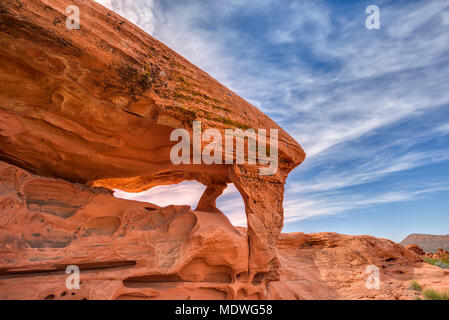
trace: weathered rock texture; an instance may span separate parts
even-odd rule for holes
[[[248,278],[248,243],[246,237],[238,232],[223,214],[193,211],[187,206],[172,206],[161,208],[152,204],[114,198],[107,189],[93,188],[56,179],[36,177],[14,166],[0,164],[0,299],[57,299],[62,298],[85,299],[120,299],[133,298],[188,299],[260,298],[264,296],[264,287],[245,282]],[[68,292],[65,282],[67,265],[77,265],[81,271],[81,289]]]
[[[250,279],[248,272],[248,240],[245,228],[234,228],[224,214],[193,211],[187,206],[170,206],[161,208],[153,204],[114,198],[107,189],[84,186],[59,179],[38,177],[12,165],[0,163],[0,299],[398,299],[413,299],[418,294],[409,288],[412,280],[418,281],[422,286],[442,290],[449,287],[449,271],[423,263],[418,255],[392,241],[366,236],[349,236],[332,233],[305,234],[301,233],[281,234],[276,243],[276,251],[280,264],[280,281],[267,281],[262,274]],[[76,265],[81,269],[80,289],[67,290],[65,269],[69,265]],[[380,271],[380,289],[371,291],[364,286],[367,276],[365,270],[368,265],[376,265]]]
[[[406,249],[410,250],[415,253],[421,256],[425,255],[425,251],[421,249],[418,245],[414,244],[408,244],[410,245],[406,245],[405,248],[408,248]]]
[[[157,185],[178,183],[184,180],[196,180],[208,186],[199,206],[215,212],[215,198],[226,183],[234,183],[244,198],[248,223],[250,259],[249,266],[251,277],[264,274],[266,278],[278,279],[278,261],[275,254],[275,242],[283,224],[283,186],[288,173],[305,159],[305,154],[300,145],[267,116],[164,45],[121,17],[92,1],[66,0],[18,0],[0,2],[0,159],[40,175],[64,179],[69,182],[134,192],[145,190]],[[169,136],[174,128],[185,128],[191,132],[193,120],[201,121],[203,129],[218,128],[279,130],[279,169],[274,176],[262,176],[258,174],[258,165],[174,165],[169,158],[171,147],[177,142],[170,142]],[[66,6],[76,4],[81,11],[81,30],[66,29]],[[82,200],[70,199],[70,208],[83,206]],[[68,207],[66,215],[73,213]]]
[[[449,287],[449,270],[439,268],[423,262],[419,256],[400,245],[386,239],[380,239],[370,236],[352,236],[333,233],[320,233],[312,234],[295,233],[281,235],[278,241],[279,255],[282,267],[281,281],[270,283],[278,288],[279,298],[288,299],[347,299],[412,299],[419,297],[420,293],[412,290],[410,286],[412,281],[416,281],[423,287],[443,291]],[[375,266],[379,268],[380,276],[379,289],[369,289],[365,286],[368,275],[365,270],[369,266]]]
[[[429,258],[440,260],[446,261],[445,265],[446,264],[448,264],[447,261],[449,261],[449,251],[440,248],[434,253],[430,252],[426,252],[424,255]],[[449,268],[449,265],[446,267]]]

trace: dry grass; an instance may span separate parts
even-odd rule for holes
[[[420,286],[416,280],[413,280],[411,284],[411,289],[412,289],[418,292],[422,292],[422,289],[421,284]]]
[[[439,292],[435,290],[431,289],[425,289],[423,293],[426,300],[449,300],[449,291],[443,292]]]
[[[415,280],[414,279],[411,283],[410,289],[414,290],[422,294],[423,295],[419,297],[417,297],[417,300],[421,300],[421,297],[423,296],[425,300],[449,300],[449,291],[440,292],[433,289],[425,289],[423,290],[422,286]]]

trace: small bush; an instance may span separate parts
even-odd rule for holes
[[[449,292],[439,292],[435,290],[431,289],[426,289],[424,292],[424,297],[428,300],[449,300]]]
[[[437,266],[441,268],[444,268],[449,269],[449,264],[447,264],[441,261],[439,261],[435,263],[435,266]]]
[[[413,281],[412,281],[411,285],[411,289],[415,290],[416,291],[420,292],[422,291],[422,287],[420,286],[416,280],[415,280]]]
[[[428,257],[424,257],[424,261],[425,261],[430,264],[443,268],[445,268],[449,269],[449,260],[446,258],[440,259],[442,260],[430,258]]]

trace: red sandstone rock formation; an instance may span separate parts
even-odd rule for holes
[[[234,183],[244,198],[248,223],[251,277],[263,273],[268,278],[278,278],[275,242],[283,225],[283,186],[289,172],[304,160],[305,154],[300,145],[267,116],[164,45],[121,17],[92,1],[42,0],[1,2],[0,7],[0,159],[40,175],[64,179],[69,182],[134,192],[145,190],[157,185],[178,183],[184,180],[196,180],[208,186],[199,206],[200,210],[216,211],[215,200],[226,183]],[[183,128],[191,132],[193,120],[201,121],[203,128],[272,129],[279,129],[279,169],[274,176],[262,176],[258,173],[260,165],[174,165],[170,160],[170,149],[176,143],[169,140],[173,128]],[[66,6],[76,4],[81,10],[81,30],[66,29]]]
[[[444,257],[449,258],[449,253],[448,251],[441,248],[438,248],[437,253],[440,257]]]
[[[187,206],[172,206],[161,208],[152,204],[114,198],[108,189],[91,188],[57,179],[37,177],[16,167],[0,163],[0,299],[58,299],[62,298],[83,299],[127,299],[131,298],[186,299],[262,298],[265,294],[263,286],[254,286],[243,281],[248,279],[248,242],[245,236],[239,233],[223,214],[193,211]],[[81,289],[69,292],[65,283],[67,276],[65,270],[67,265],[78,265],[81,271]]]
[[[281,234],[278,243],[279,258],[282,266],[281,281],[270,283],[270,295],[274,298],[295,299],[416,299],[420,294],[410,288],[411,281],[417,281],[422,287],[445,291],[449,286],[449,270],[436,267],[421,261],[419,256],[402,246],[386,239],[380,239],[369,236],[352,236],[333,233],[319,233],[313,234],[294,233],[290,234]],[[369,289],[365,286],[367,277],[366,267],[371,265],[379,268],[380,276],[379,289]],[[275,294],[274,288],[278,289]]]
[[[418,245],[414,244],[410,244],[405,246],[408,250],[410,250],[415,253],[421,256],[425,255],[425,251],[421,249]]]
[[[430,252],[426,252],[424,253],[426,257],[439,260],[446,259],[444,260],[449,260],[449,253],[448,251],[441,248],[438,248],[436,252],[434,253]]]
[[[39,177],[12,165],[0,163],[0,299],[278,299],[414,299],[416,292],[408,288],[413,279],[423,285],[438,289],[449,286],[449,271],[423,263],[418,255],[391,241],[367,236],[348,236],[332,233],[305,234],[301,233],[281,234],[276,244],[276,252],[280,262],[280,281],[268,281],[262,276],[248,277],[248,240],[245,228],[234,228],[224,214],[195,211],[186,206],[170,206],[161,208],[153,204],[114,198],[108,189],[84,186],[59,179]],[[69,265],[76,265],[81,269],[80,289],[67,290],[65,269]],[[380,269],[380,288],[376,290],[367,289],[365,268],[371,264]]]

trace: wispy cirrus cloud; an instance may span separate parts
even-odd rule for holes
[[[431,152],[409,152],[397,157],[378,158],[371,162],[367,161],[353,167],[349,170],[343,170],[331,173],[327,172],[315,175],[305,183],[300,181],[290,183],[291,192],[303,194],[304,193],[318,192],[342,189],[348,187],[367,183],[380,180],[386,176],[391,175],[398,172],[410,170],[415,168],[429,165],[449,160],[449,154],[448,150],[440,150]]]
[[[445,134],[443,135],[449,134],[449,123],[444,123],[440,125],[434,130],[438,133],[443,134]]]
[[[426,198],[427,194],[449,190],[449,185],[445,184],[444,185],[438,184],[425,186],[421,185],[411,185],[403,188],[399,191],[393,191],[383,192],[375,194],[371,193],[367,194],[351,194],[343,193],[325,194],[310,196],[299,200],[293,199],[287,200],[284,204],[286,214],[285,223],[291,223],[315,217],[335,215],[350,211],[356,209],[365,209],[373,206],[392,203],[398,203],[402,202],[415,201]]]
[[[138,193],[129,193],[119,190],[114,190],[114,196],[118,198],[122,198],[136,201],[140,201],[153,203],[163,207],[171,205],[189,205],[194,209],[206,187],[197,182],[186,181],[186,182],[173,185],[157,186],[149,190]]]
[[[156,6],[154,0],[137,1],[129,0],[94,0],[107,8],[117,13],[126,18],[126,19],[140,27],[148,33],[152,35],[155,31],[156,26],[155,15]]]

